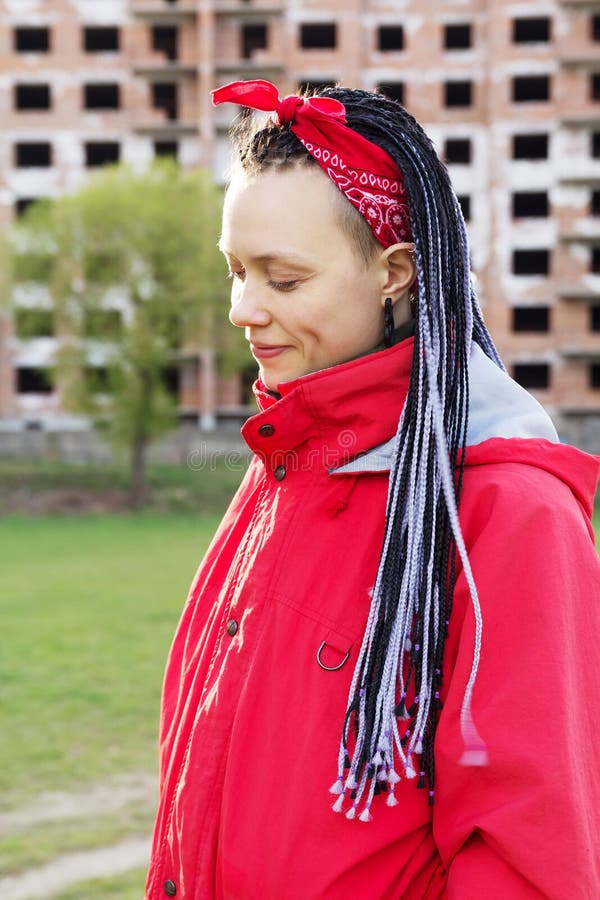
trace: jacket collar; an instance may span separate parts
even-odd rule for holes
[[[280,385],[281,397],[274,397],[259,380],[255,383],[254,390],[261,413],[248,420],[242,429],[242,435],[252,450],[274,466],[287,454],[294,454],[302,464],[307,461],[337,474],[389,471],[394,455],[396,430],[409,385],[414,340],[409,338],[388,349],[375,352],[332,368],[313,373]],[[489,359],[474,342],[469,363],[469,414],[467,446],[477,445],[493,438],[533,438],[557,442],[557,435],[551,421],[538,402]]]
[[[414,340],[409,338],[393,347],[361,357],[331,368],[315,372],[279,386],[281,394],[279,399],[270,394],[260,380],[255,383],[254,392],[261,412],[249,419],[242,428],[242,434],[250,449],[263,458],[269,467],[281,463],[287,455],[293,455],[300,465],[329,470],[342,466],[359,455],[389,440],[395,433],[409,386]]]
[[[549,417],[538,401],[488,358],[477,344],[473,342],[469,363],[469,413],[466,446],[478,445],[492,438],[509,438],[540,439],[554,443],[558,441],[558,435]],[[335,469],[336,473],[385,472],[390,471],[395,451],[395,436],[361,456]]]

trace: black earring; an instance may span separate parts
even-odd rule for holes
[[[391,347],[393,343],[394,326],[394,322],[392,302],[392,298],[389,297],[385,299],[384,308],[384,344],[386,348]]]

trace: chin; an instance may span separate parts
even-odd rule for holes
[[[269,390],[277,392],[279,385],[293,381],[315,370],[302,353],[298,352],[297,348],[289,346],[282,352],[270,358],[257,352],[254,358],[258,365],[258,372],[260,380]]]
[[[264,368],[260,365],[259,370],[259,375],[262,382],[269,390],[277,392],[279,385],[295,380],[315,370],[300,367],[296,369],[291,368],[275,370],[274,368]]]
[[[279,383],[286,380],[283,376],[275,375],[271,372],[265,371],[261,368],[259,368],[259,375],[260,379],[268,390],[276,391]]]

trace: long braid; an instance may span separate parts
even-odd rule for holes
[[[469,588],[477,624],[472,669],[465,692],[460,721],[467,750],[465,762],[483,763],[485,752],[472,721],[470,707],[481,647],[482,623],[478,598],[458,519],[458,504],[462,487],[469,408],[468,363],[473,339],[499,367],[503,367],[486,328],[471,280],[466,227],[446,170],[419,124],[398,104],[379,95],[337,87],[320,90],[321,95],[337,98],[345,105],[348,126],[385,150],[401,170],[410,208],[418,288],[411,381],[397,431],[390,474],[383,545],[362,644],[351,683],[338,760],[338,778],[331,791],[339,795],[333,809],[340,812],[347,791],[354,801],[345,815],[369,820],[372,798],[384,788],[389,806],[397,803],[393,789],[400,777],[418,777],[417,787],[429,789],[429,803],[433,802],[435,787],[434,739],[441,709],[440,697],[445,643],[451,611],[458,556]],[[270,122],[253,131],[246,126],[234,136],[243,168],[260,170],[269,165],[316,164],[289,127]]]

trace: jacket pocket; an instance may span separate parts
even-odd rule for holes
[[[356,623],[356,627],[352,627],[355,623],[337,622],[327,614],[326,610],[318,610],[279,594],[274,594],[275,603],[288,610],[288,622],[296,618],[296,625],[291,632],[298,638],[302,635],[300,642],[304,648],[305,662],[310,655],[310,662],[326,675],[342,670],[346,671],[352,668],[362,636],[361,623]]]

